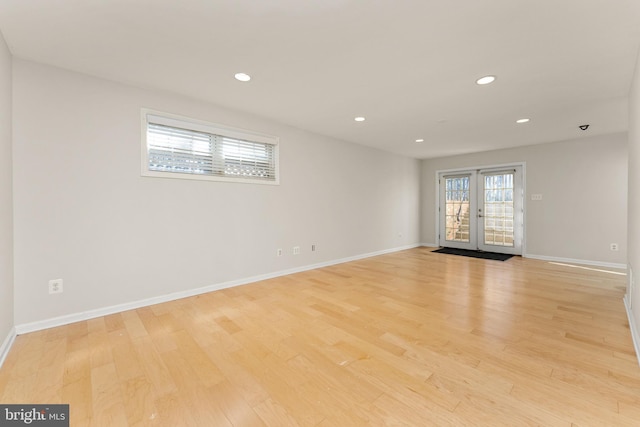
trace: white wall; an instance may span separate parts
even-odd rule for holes
[[[247,115],[174,95],[131,87],[14,58],[14,166],[16,321],[18,325],[211,285],[419,243],[419,161],[327,138]],[[274,186],[140,177],[140,109],[144,107],[280,137],[281,186]],[[48,279],[64,278],[64,294],[48,295]],[[295,244],[301,246],[302,254],[294,257],[290,251]],[[286,255],[276,258],[276,248],[283,248]],[[317,244],[317,252],[310,253],[310,245]]]
[[[13,253],[13,207],[12,184],[12,96],[12,62],[10,53],[1,34],[0,35],[0,363],[2,355],[2,344],[12,331],[14,324],[14,306]]]
[[[629,269],[633,271],[633,279],[634,283],[633,290],[627,289],[627,307],[631,309],[630,321],[639,359],[640,357],[640,304],[640,186],[640,56],[636,68],[630,95],[629,146],[628,166],[629,170],[628,211],[628,257]]]
[[[626,264],[627,180],[627,143],[625,134],[588,137],[567,141],[436,159],[422,160],[422,242],[435,244],[436,202],[435,174],[439,170],[522,162],[526,162],[525,208],[526,212],[526,254],[532,256],[560,258],[607,264]],[[530,194],[543,194],[543,201],[530,201]],[[610,243],[618,243],[620,249],[617,253],[610,251]]]

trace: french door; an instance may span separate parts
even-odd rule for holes
[[[439,246],[513,254],[522,254],[523,221],[524,215],[523,206],[522,167],[518,165],[511,167],[462,171],[439,174]]]

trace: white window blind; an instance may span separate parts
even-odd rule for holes
[[[188,174],[187,178],[204,179],[210,178],[244,182],[251,181],[260,181],[270,183],[277,183],[277,139],[261,135],[245,134],[241,131],[217,128],[212,125],[195,122],[188,122],[173,118],[153,115],[146,115],[146,175],[157,176],[171,176],[167,174]]]

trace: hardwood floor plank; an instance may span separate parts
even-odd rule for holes
[[[268,399],[253,408],[268,427],[279,427],[283,426],[292,427],[301,427],[297,420],[288,413],[286,409],[271,399]]]
[[[133,378],[121,384],[121,393],[123,400],[127,423],[131,426],[141,426],[153,424],[158,424],[157,415],[158,411],[154,403],[156,394],[154,390],[154,385],[144,376]]]
[[[152,414],[153,419],[150,421],[159,423],[156,425],[167,426],[198,426],[194,418],[190,409],[181,397],[179,392],[176,391],[159,397],[153,402],[158,411],[155,417]]]
[[[436,407],[428,407],[424,406],[425,400],[419,398],[407,403],[403,401],[406,396],[400,397],[396,395],[391,395],[384,393],[370,405],[370,411],[374,419],[372,425],[397,426],[435,426],[433,427],[464,425],[458,417],[451,413],[443,412]],[[381,423],[375,422],[375,418],[379,419]]]
[[[297,391],[298,386],[304,383],[305,379],[301,373],[291,368],[274,355],[268,355],[261,359],[245,349],[235,352],[242,366],[254,375],[263,387],[276,402],[286,409],[287,413],[294,417],[300,426],[314,426],[325,418],[320,412],[301,395]]]
[[[164,363],[151,337],[143,337],[133,342],[134,350],[139,360],[144,373],[145,379],[152,384],[152,390],[156,396],[160,396],[176,391],[176,386],[167,367]]]
[[[117,374],[115,365],[111,363],[91,370],[91,376],[93,412],[94,415],[91,421],[91,426],[105,426],[128,425],[127,416]]]
[[[128,334],[127,330],[124,328],[109,333],[109,340],[116,370],[119,378],[123,381],[143,375],[144,371],[135,350],[133,343]]]
[[[251,374],[250,370],[244,368],[234,353],[230,353],[223,349],[217,346],[211,346],[204,349],[211,359],[224,373],[227,380],[235,387],[246,402],[252,407],[254,407],[269,398],[269,392],[263,387],[258,379]]]
[[[217,405],[229,420],[234,427],[263,427],[266,425],[253,409],[242,396],[242,394],[229,381],[225,380],[209,388],[208,396],[213,404]]]
[[[287,340],[286,344],[299,350],[300,355],[287,361],[289,365],[294,367],[307,380],[311,379],[332,389],[341,390],[350,395],[346,402],[355,402],[372,401],[380,395],[382,391],[356,375],[346,370],[347,363],[339,362],[340,358],[336,359],[332,357],[330,352],[326,351],[327,347],[311,344],[312,340],[295,336]]]
[[[62,403],[61,389],[59,385],[63,382],[64,372],[64,362],[67,351],[66,340],[57,340],[55,341],[49,341],[45,343],[44,353],[46,357],[42,359],[36,378],[36,384],[41,385],[31,391],[35,402]]]
[[[121,313],[114,313],[116,314],[109,315],[104,317],[107,332],[111,332],[125,328],[124,322]]]

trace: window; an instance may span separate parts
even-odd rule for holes
[[[278,184],[278,138],[236,129],[226,128],[219,125],[143,110],[142,176],[177,178],[257,183]]]

